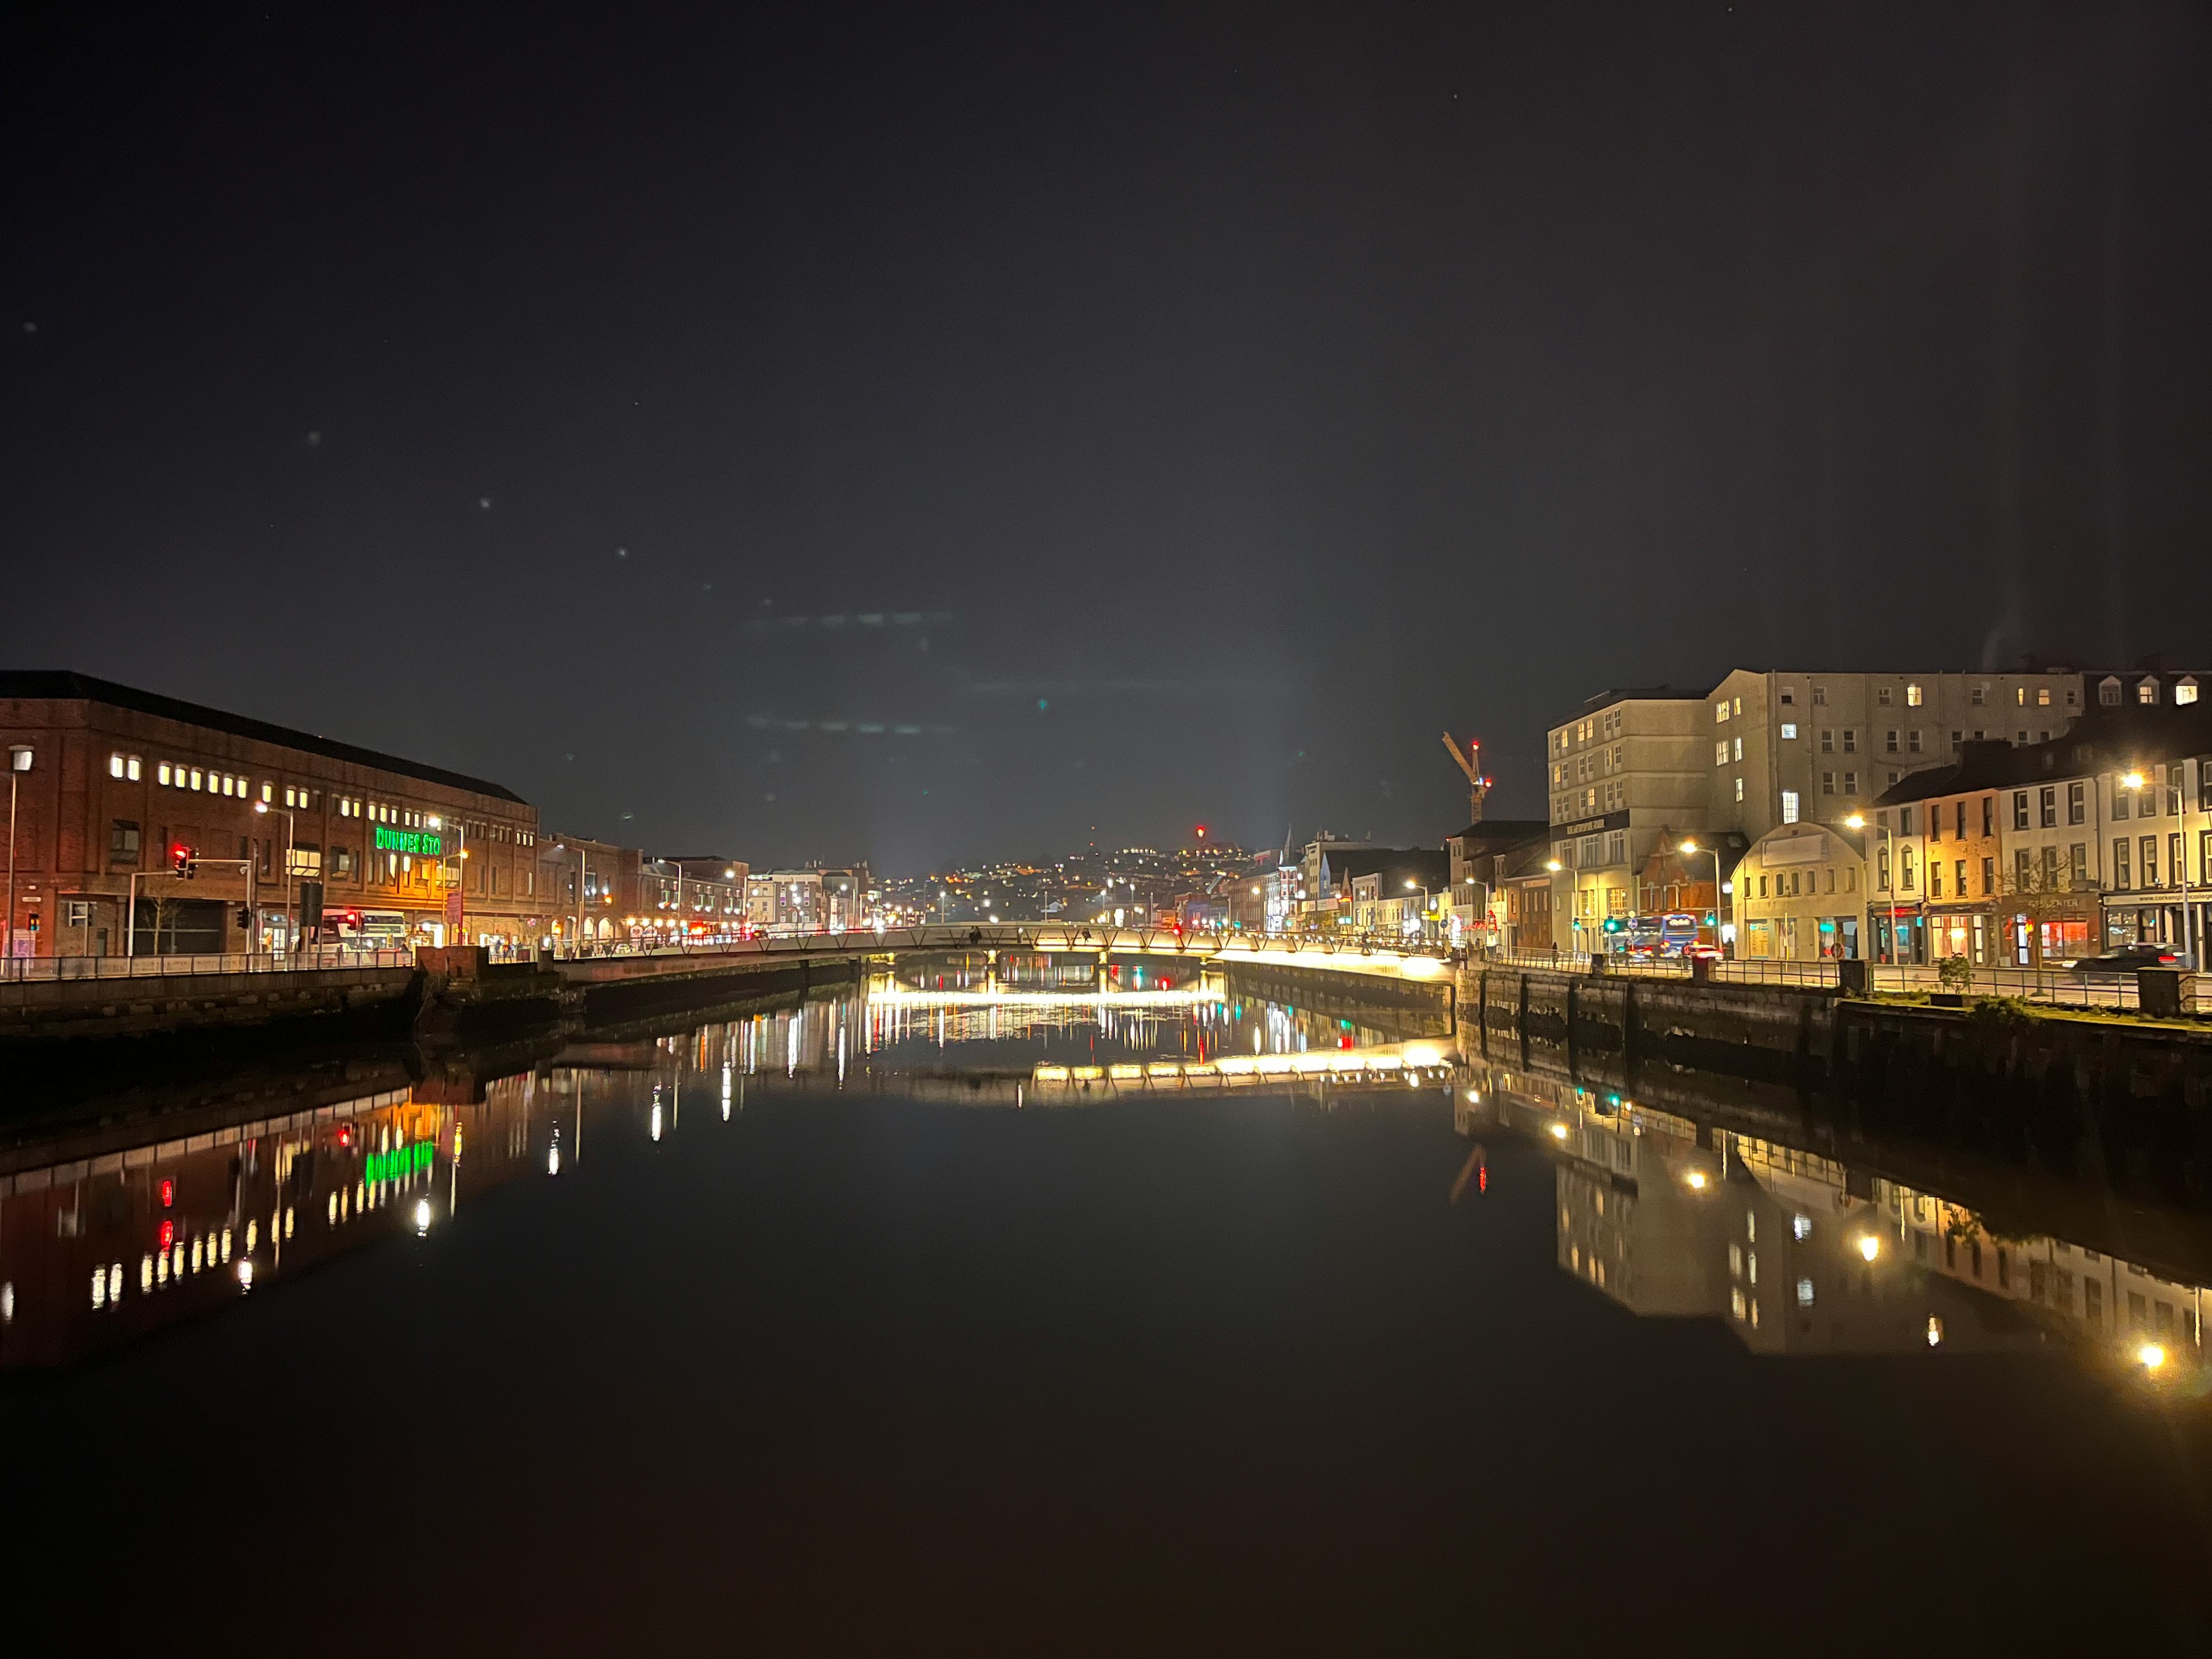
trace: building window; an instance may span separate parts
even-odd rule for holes
[[[1740,763],[1743,757],[1743,738],[1739,736],[1733,740],[1733,755],[1735,761]]]
[[[1794,688],[1785,686],[1780,689],[1779,702],[1784,706],[1794,706]]]
[[[2040,707],[2050,707],[2051,701],[2050,687],[2045,686],[2038,688],[2037,704]]]
[[[1785,790],[1781,793],[1781,805],[1782,822],[1785,823],[1794,823],[1798,822],[1800,817],[1800,799],[1798,792],[1792,790]]]
[[[2040,789],[2039,802],[2040,826],[2045,828],[2056,827],[2057,821],[2056,787],[2045,787]]]
[[[1985,684],[1977,685],[1971,690],[1970,700],[1972,706],[1979,707],[1985,705],[1987,687]]]
[[[110,763],[110,776],[121,779],[125,775],[125,757],[119,752],[111,753]]]
[[[2070,845],[2069,855],[2070,884],[2076,890],[2087,888],[2088,881],[2087,865],[2086,847],[2084,843],[2076,842]]]
[[[1797,736],[1797,727],[1795,723],[1784,722],[1781,727],[1781,734],[1784,740],[1788,741],[1796,739]]]
[[[1729,754],[1729,745],[1726,739],[1723,738],[1716,741],[1716,754],[1715,762],[1716,765],[1724,765],[1728,763]]]
[[[1895,729],[1889,729],[1885,732],[1884,746],[1884,752],[1893,754],[1899,752],[1899,732]]]
[[[1826,706],[1826,686],[1815,684],[1813,689],[1813,702],[1815,706]]]
[[[2155,705],[2159,700],[2159,688],[2156,680],[2148,678],[2139,683],[2137,690],[2137,701],[2140,705]]]
[[[1981,892],[1983,896],[1990,896],[1993,894],[1995,884],[1994,869],[1994,858],[1985,857],[1981,860]]]
[[[1961,748],[1962,732],[1954,728],[1950,734],[1950,751],[1954,754],[1958,753]]]
[[[1856,753],[1856,728],[1844,728],[1842,732],[1842,751],[1845,753]]]
[[[141,857],[141,826],[137,821],[116,819],[111,821],[109,858],[111,865],[137,866]]]
[[[1729,701],[1723,699],[1716,704],[1716,723],[1725,723],[1730,718]]]
[[[1820,751],[1824,753],[1832,753],[1835,751],[1835,741],[1833,728],[1821,728],[1820,732]]]
[[[2142,885],[2148,888],[2159,885],[2156,836],[2145,836],[2140,838],[2140,878]]]
[[[203,772],[198,769],[191,769],[189,774],[189,787],[191,791],[199,792],[203,787]]]
[[[1826,796],[1832,796],[1835,793],[1836,775],[1832,770],[1822,773],[1822,793]]]
[[[1906,688],[1906,704],[1911,707],[1919,707],[1923,705],[1923,696],[1922,687],[1917,684],[1909,684]]]
[[[2024,831],[2029,828],[2029,797],[2025,790],[2014,793],[2012,799],[2012,828],[2016,831]]]
[[[1929,893],[1931,899],[1942,897],[1942,866],[1940,861],[1931,859],[1928,864]]]
[[[1915,808],[1907,805],[1898,809],[1898,834],[1901,836],[1910,836],[1915,834]]]
[[[1737,776],[1734,781],[1734,799],[1741,804],[1745,799],[1745,790],[1744,781],[1741,776]]]
[[[1920,728],[1911,728],[1907,735],[1907,742],[1909,751],[1917,754],[1923,751],[1922,732]]]
[[[2109,677],[2100,683],[2099,696],[2100,706],[2117,707],[2122,702],[2121,684],[2117,678]]]
[[[172,781],[172,769],[168,763],[161,763],[157,764],[156,779],[158,784],[163,787],[168,787]]]
[[[2130,870],[2130,849],[2128,838],[2118,837],[2113,840],[2113,884],[2116,890],[2124,890],[2132,887]]]
[[[2067,823],[2077,827],[2085,822],[2086,803],[2086,785],[2081,782],[2075,782],[2068,785]]]
[[[2118,778],[2115,777],[2111,794],[2111,807],[2110,817],[2115,821],[2125,821],[2130,816],[2130,793],[2121,783]]]
[[[2185,678],[2176,684],[2172,699],[2177,705],[2186,705],[2197,703],[2198,697],[2198,684],[2192,678]]]
[[[1884,686],[1878,689],[1877,695],[1878,706],[1889,707],[1893,705],[1893,688]]]
[[[1856,796],[1858,792],[1857,774],[1854,771],[1848,771],[1844,774],[1844,793],[1847,796]]]

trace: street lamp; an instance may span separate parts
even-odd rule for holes
[[[16,833],[19,776],[33,769],[33,750],[27,745],[13,745],[9,750],[9,770],[10,784],[9,834],[9,842],[7,909],[4,953],[9,963],[14,960],[13,939],[16,896]]]
[[[1897,895],[1899,873],[1894,857],[1893,841],[1888,823],[1886,819],[1878,826],[1884,839],[1884,846],[1888,873],[1888,885],[1892,898],[1890,908],[1892,926],[1889,945],[1892,964],[1899,963],[1898,933],[1899,914]],[[1856,830],[1863,830],[1868,822],[1863,814],[1853,813],[1844,820],[1845,826]]]
[[[1701,853],[1712,859],[1714,864],[1716,891],[1714,912],[1717,949],[1722,948],[1721,925],[1721,903],[1723,894],[1723,874],[1718,848],[1702,848],[1692,840],[1686,840],[1680,844],[1679,852],[1686,857]]]
[[[287,933],[291,937],[287,942],[296,945],[296,929],[293,923],[291,884],[295,833],[295,814],[290,809],[274,809],[266,799],[255,802],[254,809],[257,814],[266,815],[275,811],[287,819],[287,842],[284,877],[284,902]]]
[[[2180,888],[2183,922],[2183,945],[2192,969],[2197,959],[2195,918],[2192,912],[2188,871],[2188,825],[2187,797],[2185,792],[2182,794],[2182,832],[2174,878]],[[2122,787],[2136,795],[2138,803],[2136,816],[2142,817],[2141,798],[2147,783],[2146,775],[2140,770],[2131,770],[2120,778]]]

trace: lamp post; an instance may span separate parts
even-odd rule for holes
[[[4,951],[5,957],[11,964],[15,957],[13,945],[16,898],[16,836],[19,777],[32,769],[34,750],[28,745],[13,745],[9,751],[10,795],[7,904]]]
[[[1885,821],[1878,826],[1883,837],[1889,878],[1888,885],[1892,898],[1890,908],[1892,930],[1889,939],[1889,947],[1893,965],[1897,965],[1899,916],[1897,870],[1893,850],[1893,840],[1888,823]],[[1867,822],[1863,815],[1854,813],[1844,820],[1845,825],[1856,830],[1863,830]]]
[[[258,815],[270,815],[272,811],[284,817],[287,822],[287,842],[284,865],[284,907],[289,945],[296,948],[296,930],[293,921],[291,883],[295,828],[295,813],[291,809],[274,809],[267,800],[256,801],[254,809]]]
[[[2181,944],[2193,969],[2197,959],[2196,936],[2188,873],[2188,823],[2187,793],[2185,787],[2177,786],[2181,805],[2180,817],[2179,854],[2174,861],[2174,878],[2180,889],[2183,922]],[[2121,786],[2136,796],[2136,817],[2143,816],[2141,803],[2148,779],[2141,770],[2131,770],[2120,778]]]
[[[1679,851],[1686,857],[1701,854],[1713,860],[1716,890],[1714,912],[1717,949],[1723,949],[1721,909],[1723,893],[1723,874],[1719,851],[1717,848],[1702,848],[1693,840],[1686,840],[1680,844]]]

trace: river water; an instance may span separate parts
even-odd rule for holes
[[[2212,1414],[2200,1341],[2206,1218],[2141,1207],[1938,1145],[1852,1141],[1825,1117],[1677,1077],[1644,1101],[1456,1058],[1448,1018],[1417,1008],[1298,1007],[1229,981],[1124,969],[1109,991],[945,961],[658,1033],[628,1032],[495,1055],[318,1055],[220,1077],[137,1080],[9,1132],[0,1172],[0,1378],[15,1530],[9,1613],[28,1651],[156,1640],[274,1650],[1231,1651],[1846,1650],[1903,1643],[1963,1651],[2211,1646]]]

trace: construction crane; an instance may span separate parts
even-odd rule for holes
[[[1468,781],[1470,790],[1470,823],[1480,823],[1482,817],[1483,804],[1492,781],[1480,771],[1480,745],[1479,740],[1469,738],[1464,752],[1448,731],[1443,737],[1443,745]]]

